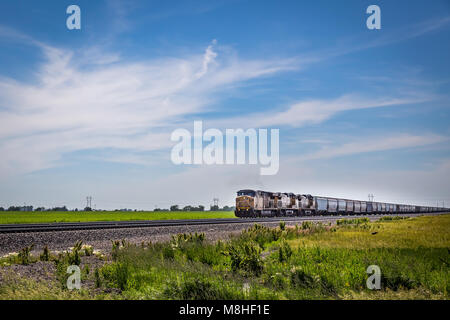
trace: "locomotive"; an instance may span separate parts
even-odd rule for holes
[[[364,214],[393,214],[443,212],[450,210],[447,208],[433,207],[365,201],[315,196],[307,194],[300,194],[277,192],[270,192],[258,190],[245,189],[237,191],[235,215],[242,218],[255,217],[305,216],[308,215],[341,215]]]

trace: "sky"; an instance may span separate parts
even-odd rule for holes
[[[171,205],[210,205],[214,198],[219,198],[219,206],[232,205],[238,189],[257,189],[367,200],[372,193],[375,201],[450,206],[450,4],[447,0],[423,1],[268,1],[233,0],[225,1],[145,1],[23,0],[0,2],[0,206],[20,205],[84,207],[88,195],[97,209],[133,208],[142,209],[167,208]],[[181,128],[193,132],[193,121],[202,121],[205,129],[279,129],[279,169],[276,175],[260,175],[260,165],[177,165],[171,162],[171,132]],[[74,3],[81,8],[81,30],[68,30],[66,8]],[[366,7],[377,4],[381,11],[381,29],[368,30]]]

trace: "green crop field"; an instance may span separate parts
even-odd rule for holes
[[[174,236],[171,241],[155,243],[130,243],[125,240],[113,240],[111,251],[100,253],[90,248],[83,248],[80,242],[66,253],[44,251],[40,254],[30,254],[30,247],[0,259],[0,299],[201,299],[391,299],[449,299],[450,281],[450,215],[424,216],[412,218],[386,218],[370,223],[367,218],[343,219],[334,225],[306,222],[291,228],[281,222],[278,227],[269,228],[257,224],[225,240],[213,242],[208,240],[204,234],[181,234]],[[82,286],[81,290],[69,291],[66,286],[68,265],[80,265]],[[30,277],[19,276],[13,271],[20,267],[24,270],[33,269],[35,264],[37,269],[45,265],[54,267],[49,280],[45,281],[29,272]],[[368,290],[366,283],[369,276],[366,271],[370,265],[377,265],[381,271],[381,288],[377,290]]]
[[[0,224],[40,223],[63,222],[81,222],[104,221],[117,221],[140,220],[156,220],[179,219],[194,219],[217,218],[235,218],[234,212],[229,211],[191,211],[187,212],[179,211],[134,212],[110,211],[95,211],[87,212],[81,211],[75,212],[71,211],[59,212],[24,212],[4,211],[0,213]]]

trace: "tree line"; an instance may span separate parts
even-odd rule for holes
[[[66,206],[54,207],[50,208],[40,207],[35,208],[32,206],[11,206],[7,208],[0,207],[0,211],[11,211],[40,212],[63,211],[72,211],[79,212],[78,208],[72,209],[74,210],[69,210]],[[189,205],[183,207],[179,207],[179,205],[173,205],[168,209],[156,208],[152,211],[205,211],[205,206],[201,205],[197,206],[193,206]],[[233,206],[225,206],[221,208],[218,206],[210,205],[210,211],[234,211],[235,207]],[[117,209],[113,210],[106,210],[109,211],[138,211],[138,210],[126,209]],[[93,209],[89,207],[85,207],[82,211],[93,211]],[[106,211],[98,209],[95,211]],[[148,211],[146,210],[139,210],[140,211]]]
[[[201,205],[197,206],[190,206],[192,205],[185,206],[182,208],[178,206],[180,205],[174,205],[170,206],[170,209],[163,209],[157,208],[153,211],[205,211],[205,207]],[[218,207],[220,206],[211,205],[210,207],[210,211],[233,211],[235,207],[225,206],[222,208]]]

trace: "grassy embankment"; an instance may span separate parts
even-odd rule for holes
[[[104,221],[118,221],[141,220],[156,220],[179,219],[194,219],[217,218],[235,218],[234,212],[222,211],[194,211],[184,212],[180,211],[132,212],[110,211],[98,211],[86,212],[82,211],[76,212],[16,212],[5,211],[0,213],[0,224],[40,223],[63,222],[81,222]]]
[[[271,229],[257,225],[228,240],[215,243],[208,242],[203,235],[178,235],[169,242],[137,245],[116,242],[104,265],[88,272],[82,271],[82,282],[93,284],[84,286],[81,291],[71,292],[63,288],[67,276],[63,272],[69,263],[73,263],[73,251],[65,257],[53,258],[59,271],[57,275],[58,285],[39,284],[35,281],[4,281],[0,286],[0,298],[64,298],[87,299],[93,298],[144,299],[448,299],[450,286],[450,215],[399,219],[387,218],[377,222],[370,222],[365,218],[340,221],[337,226],[331,226],[306,222],[294,228],[288,228],[281,223],[279,227]],[[368,265],[379,265],[382,275],[382,290],[369,290],[366,286]]]

